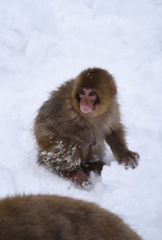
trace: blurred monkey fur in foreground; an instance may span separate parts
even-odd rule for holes
[[[0,200],[0,239],[3,240],[140,240],[141,238],[132,230],[117,216],[103,209],[92,203],[85,202],[80,200],[76,200],[65,197],[41,195],[34,196],[30,195],[31,196],[17,196]]]
[[[58,174],[69,179],[76,184],[81,186],[90,184],[88,177],[91,171],[95,171],[100,175],[104,164],[103,159],[105,151],[105,142],[109,145],[117,161],[124,164],[126,168],[130,167],[135,168],[138,164],[139,157],[138,153],[133,152],[128,149],[125,138],[125,131],[120,119],[119,105],[117,99],[117,87],[113,76],[103,69],[99,68],[89,68],[80,73],[75,79],[72,79],[62,84],[58,90],[52,92],[50,97],[41,107],[35,120],[34,131],[39,150],[38,157],[38,161],[40,164],[44,164],[52,169]]]

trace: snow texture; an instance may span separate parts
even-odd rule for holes
[[[18,194],[56,194],[94,202],[120,216],[146,240],[161,240],[162,232],[162,158],[161,154],[162,144],[162,17],[162,0],[116,0],[112,1],[100,0],[22,0],[0,0],[0,7],[0,129],[1,134],[0,143],[0,198]],[[40,106],[48,97],[50,91],[55,89],[66,80],[76,76],[81,71],[88,67],[101,67],[107,69],[114,75],[118,85],[118,97],[121,104],[122,119],[128,130],[127,140],[130,149],[139,152],[141,159],[139,165],[135,170],[131,169],[127,170],[115,161],[109,148],[106,155],[111,164],[104,167],[101,177],[92,172],[91,176],[92,186],[85,190],[77,188],[69,182],[51,172],[43,166],[38,166],[36,162],[37,152],[35,141],[31,133],[34,119]]]

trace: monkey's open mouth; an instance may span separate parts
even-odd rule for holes
[[[86,114],[91,113],[93,112],[92,108],[82,107],[80,108],[82,112]]]

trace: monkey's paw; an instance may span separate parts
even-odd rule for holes
[[[134,169],[134,168],[138,166],[139,158],[140,158],[138,153],[130,151],[128,151],[128,152],[121,157],[120,156],[119,163],[120,164],[124,164],[126,169],[128,169],[130,167]]]
[[[93,162],[88,164],[90,165],[83,167],[83,169],[87,176],[88,175],[89,176],[90,175],[90,171],[93,171],[99,175],[101,175],[101,171],[102,171],[104,165],[106,165],[101,161],[97,161],[99,162]]]
[[[70,180],[74,183],[79,186],[83,186],[83,187],[87,185],[90,185],[91,183],[88,178],[88,176],[84,173],[82,169],[77,169],[73,171],[69,174],[70,176]]]

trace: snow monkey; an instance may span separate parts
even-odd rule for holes
[[[138,164],[139,155],[136,153],[129,150],[126,143],[124,126],[121,124],[120,117],[119,105],[117,101],[117,88],[113,76],[103,69],[97,68],[90,68],[81,72],[77,77],[66,82],[56,91],[52,91],[50,97],[41,107],[35,120],[34,128],[34,132],[39,149],[38,158],[38,163],[47,165],[60,175],[70,180],[80,186],[86,185],[90,184],[89,177],[90,171],[94,171],[100,174],[104,164],[103,159],[105,151],[105,142],[109,145],[117,161],[125,164],[126,168],[130,167],[135,168]]]
[[[84,239],[89,240],[114,240],[118,239],[123,240],[140,240],[141,238],[132,230],[118,217],[114,214],[97,206],[97,205],[79,200],[75,200],[70,198],[64,197],[44,195],[38,195],[34,196],[31,195],[27,196],[18,196],[10,198],[0,199],[0,240],[40,240],[44,239],[49,240],[80,240]]]

